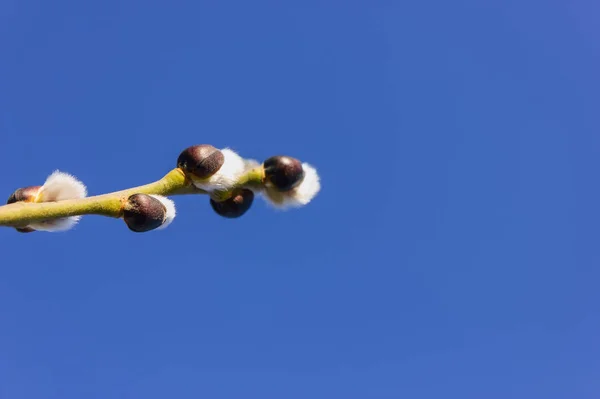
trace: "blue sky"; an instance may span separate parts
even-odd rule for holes
[[[600,191],[595,184],[599,162],[600,98],[600,8],[595,1],[560,1],[290,2],[104,1],[100,2],[5,0],[0,7],[0,191],[7,197],[17,187],[39,184],[56,168],[76,174],[94,195],[156,180],[173,167],[180,150],[197,143],[230,146],[245,156],[262,160],[282,152],[317,166],[324,186],[316,201],[302,209],[278,213],[259,200],[242,219],[224,220],[213,213],[205,197],[177,197],[178,217],[166,231],[132,234],[121,221],[91,216],[67,233],[18,234],[9,229],[0,229],[0,399],[61,398],[400,398],[597,398],[600,393],[599,249]]]

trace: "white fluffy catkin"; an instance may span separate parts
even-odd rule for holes
[[[57,170],[48,177],[36,196],[35,202],[52,202],[71,199],[79,199],[87,196],[87,189],[85,185],[73,176],[67,173],[61,172]],[[80,219],[80,216],[74,216],[32,223],[27,227],[40,231],[57,232],[69,230],[75,226]]]
[[[306,205],[317,195],[321,188],[320,179],[316,169],[308,163],[303,163],[302,167],[304,171],[304,177],[300,184],[292,190],[285,192],[280,192],[273,188],[268,188],[263,192],[263,196],[269,203],[278,208],[283,209],[294,207],[301,207]]]
[[[220,150],[224,157],[224,163],[216,173],[207,179],[202,181],[194,181],[193,184],[199,188],[209,192],[218,191],[226,191],[236,184],[239,179],[247,170],[247,161],[232,150],[228,148]]]

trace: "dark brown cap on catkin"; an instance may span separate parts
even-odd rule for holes
[[[10,195],[6,203],[11,204],[18,202],[30,202],[34,201],[38,193],[42,186],[30,186],[28,187],[20,188],[18,189]],[[27,227],[15,227],[15,230],[20,233],[29,233],[37,231],[33,228]]]
[[[227,218],[238,218],[245,214],[250,208],[254,199],[254,194],[252,190],[246,189],[239,189],[227,200],[218,202],[211,198],[210,203],[214,211],[221,216]]]
[[[266,160],[263,165],[266,180],[279,191],[290,191],[299,185],[304,177],[304,171],[301,162],[294,158],[286,156],[275,156]]]
[[[7,204],[11,204],[17,202],[30,202],[34,200],[40,190],[41,186],[31,186],[27,187],[21,188],[18,189],[10,195],[7,201]]]
[[[216,173],[220,169],[224,162],[224,156],[222,152],[211,145],[205,144],[188,147],[180,154],[177,161],[177,166],[182,169],[185,173],[201,179],[208,178]]]
[[[130,196],[124,206],[124,211],[123,218],[129,229],[135,232],[146,232],[158,228],[165,222],[167,209],[159,200],[149,195],[143,194],[135,194]]]
[[[20,233],[28,233],[35,232],[36,230],[32,228],[28,227],[23,227],[25,228],[15,228],[16,231]]]

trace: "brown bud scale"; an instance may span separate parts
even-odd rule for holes
[[[165,221],[167,211],[164,205],[157,199],[149,195],[143,194],[135,194],[130,196],[124,206],[123,218],[129,229],[135,232],[146,232],[160,227]]]
[[[218,202],[211,198],[210,203],[214,211],[221,216],[227,218],[238,218],[245,214],[250,208],[254,199],[254,194],[252,190],[246,189],[238,189],[229,199]]]
[[[177,161],[177,166],[182,169],[185,173],[201,179],[205,179],[215,174],[221,167],[224,163],[224,156],[222,152],[211,145],[205,144],[188,147],[180,154]]]
[[[10,195],[7,201],[7,204],[11,204],[17,202],[32,202],[35,198],[40,190],[41,186],[31,186],[27,187],[21,188],[18,189]]]
[[[16,231],[20,233],[28,233],[35,232],[36,230],[32,228],[28,227],[23,227],[25,228],[15,228]]]
[[[263,164],[265,177],[266,181],[276,188],[277,190],[282,192],[289,191],[297,187],[302,181],[304,177],[304,171],[301,162],[294,158],[286,156],[275,156],[266,160]]]

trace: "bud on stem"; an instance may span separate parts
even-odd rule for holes
[[[219,150],[212,146],[207,144],[203,144],[190,147],[184,150],[180,155],[177,162],[178,167],[183,171],[196,188],[203,190],[209,193],[222,192],[227,192],[235,188],[243,177],[249,168],[254,165],[240,156],[235,152],[228,148]]]
[[[11,204],[17,202],[34,202],[42,186],[30,186],[28,187],[20,188],[18,189],[10,195],[7,201],[7,204]]]
[[[264,164],[265,182],[281,192],[290,191],[299,185],[304,177],[304,171],[301,162],[294,158],[286,156],[275,156],[266,160]]]
[[[211,145],[207,144],[202,144],[189,147],[180,154],[177,161],[177,166],[182,169],[185,173],[190,175],[199,179],[206,179],[214,175],[222,166],[224,164],[225,158],[222,152]]]
[[[264,198],[271,204],[279,208],[300,207],[307,205],[317,194],[320,190],[320,178],[315,168],[294,158],[286,156],[275,156],[268,159],[263,163],[264,173]]]
[[[165,197],[154,195],[150,195],[138,193],[129,196],[123,208],[123,219],[131,231],[138,232],[145,232],[160,228],[169,225],[175,216],[175,208],[173,202]]]
[[[254,194],[252,190],[248,189],[238,189],[233,192],[231,197],[223,201],[217,201],[211,197],[210,202],[211,206],[216,213],[225,218],[238,218],[245,214],[250,208],[254,199]]]
[[[18,202],[23,202],[30,203],[35,201],[37,196],[42,186],[30,186],[28,187],[20,188],[18,189],[10,195],[7,201],[7,204],[12,204]],[[20,233],[29,233],[37,231],[31,227],[25,226],[27,227],[15,227],[15,230]]]

